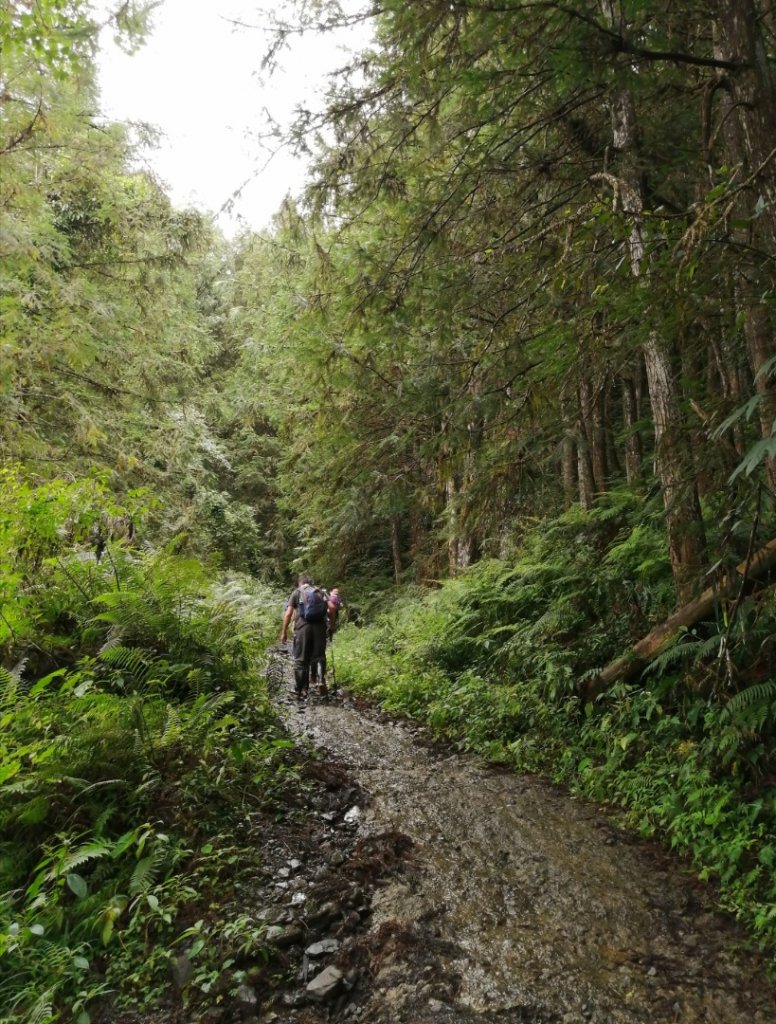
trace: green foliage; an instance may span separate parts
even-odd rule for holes
[[[5,653],[16,669],[0,669],[0,955],[0,1000],[16,1020],[57,1019],[66,1010],[74,1020],[106,988],[125,983],[117,966],[106,983],[103,971],[120,936],[125,971],[133,973],[152,934],[163,947],[175,940],[177,917],[198,894],[186,877],[187,835],[206,824],[214,806],[240,804],[255,791],[255,802],[274,800],[284,776],[276,770],[275,729],[265,697],[257,689],[254,667],[274,623],[274,596],[244,577],[218,577],[210,567],[169,551],[143,552],[109,541],[100,560],[81,542],[120,511],[96,480],[31,488],[7,473],[0,559],[15,571],[16,597],[24,599],[25,629],[8,630]],[[132,512],[143,509],[141,495]]]

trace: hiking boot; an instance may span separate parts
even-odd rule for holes
[[[325,681],[320,681],[318,688],[318,692],[321,697],[327,697],[329,692],[327,687]]]

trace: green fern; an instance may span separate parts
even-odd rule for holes
[[[144,685],[153,671],[155,666],[154,658],[149,658],[148,651],[138,648],[131,648],[123,646],[113,646],[101,651],[98,656],[99,660],[111,667],[115,671],[127,677],[136,684],[140,686]]]
[[[71,871],[75,868],[91,861],[97,859],[107,856],[110,852],[110,847],[101,842],[92,842],[86,844],[68,855],[61,863],[59,867],[59,875],[64,874]]]
[[[14,707],[18,698],[19,688],[19,682],[18,677],[4,667],[0,666],[0,708],[9,709]]]
[[[129,892],[131,896],[136,896],[147,892],[155,885],[158,880],[167,853],[160,847],[156,847],[147,855],[138,861],[129,882]]]
[[[750,709],[754,706],[767,706],[776,700],[776,680],[772,679],[765,682],[748,687],[730,698],[726,705],[723,713],[728,717],[733,717],[742,711]]]

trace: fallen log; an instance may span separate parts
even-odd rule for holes
[[[688,628],[707,617],[713,610],[718,601],[732,596],[745,582],[761,580],[776,563],[776,537],[714,585],[706,589],[701,595],[675,612],[664,622],[639,641],[625,654],[613,661],[596,676],[592,676],[580,685],[579,690],[584,697],[589,699],[604,691],[617,682],[631,679],[668,646],[682,627]]]

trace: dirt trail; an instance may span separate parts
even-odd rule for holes
[[[397,830],[413,839],[412,869],[379,890],[373,904],[371,990],[367,1003],[350,1009],[352,1019],[371,1022],[524,1022],[532,1024],[627,1024],[659,1022],[726,1024],[776,1022],[773,994],[753,953],[737,957],[733,947],[741,937],[731,922],[709,910],[704,890],[671,858],[615,829],[601,813],[548,783],[494,770],[467,756],[439,752],[419,731],[343,702],[310,703],[304,711],[287,714],[292,730],[346,765],[367,796],[360,827],[363,833]]]

